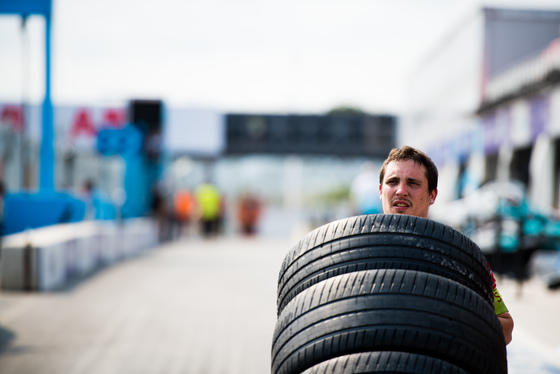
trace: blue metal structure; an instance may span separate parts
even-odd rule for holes
[[[45,19],[45,58],[46,62],[45,69],[45,95],[42,107],[42,126],[41,159],[39,184],[41,190],[48,191],[54,189],[54,154],[53,143],[54,139],[53,122],[53,113],[51,95],[51,30],[52,0],[0,0],[0,14],[17,15],[25,18],[31,15],[42,15]]]
[[[8,194],[5,200],[5,210],[4,235],[22,231],[26,229],[82,220],[86,214],[87,207],[93,205],[95,209],[95,219],[115,219],[115,207],[109,199],[98,194],[86,199],[77,197],[65,192],[55,191],[54,174],[55,151],[54,147],[53,108],[51,97],[51,44],[52,0],[0,0],[0,15],[17,15],[25,19],[31,15],[42,15],[45,20],[45,95],[42,106],[42,132],[40,156],[39,191],[35,194],[23,192]],[[126,200],[121,210],[121,217],[126,218],[142,216],[149,212],[151,192],[152,186],[160,175],[161,164],[158,149],[155,154],[147,155],[145,147],[145,138],[153,135],[143,127],[140,120],[120,130],[112,129],[102,130],[98,139],[98,149],[101,154],[120,154],[124,159],[126,166],[124,185]],[[163,114],[158,111],[157,119],[151,118],[158,127],[161,123]],[[163,106],[158,100],[147,104]],[[136,113],[141,117],[147,113]],[[136,108],[141,111],[141,105]]]
[[[0,0],[0,15],[17,15],[25,19],[31,15],[39,15],[45,18],[45,95],[42,105],[42,133],[40,155],[39,192],[34,194],[24,192],[8,194],[5,199],[5,210],[4,235],[24,230],[28,228],[34,228],[61,223],[83,220],[86,207],[86,202],[67,193],[54,191],[54,146],[53,107],[51,97],[51,35],[52,13],[52,0]]]
[[[98,135],[97,144],[97,150],[104,156],[120,155],[124,160],[126,167],[124,178],[124,184],[123,188],[126,195],[126,199],[121,209],[121,214],[122,218],[128,218],[142,216],[148,213],[150,209],[150,198],[152,185],[159,176],[161,163],[158,162],[154,163],[149,162],[144,151],[145,132],[141,130],[139,126],[129,123],[124,128],[120,129],[109,128],[101,130]]]

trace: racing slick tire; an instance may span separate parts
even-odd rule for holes
[[[297,295],[283,310],[277,321],[272,344],[272,374],[298,374],[324,361],[350,354],[385,351],[394,351],[418,354],[445,361],[468,372],[484,374],[507,374],[506,351],[502,328],[491,305],[477,293],[459,283],[437,275],[410,270],[383,269],[354,272],[333,277],[312,286]]]
[[[386,352],[370,352],[347,355],[328,360],[314,366],[306,370],[301,374],[371,374],[375,373],[380,374],[453,374],[470,374],[456,366],[442,360],[427,356],[413,353],[385,351]]]
[[[277,311],[278,315],[295,296],[312,285],[335,276],[356,271],[375,269],[406,269],[426,272],[439,275],[458,282],[477,292],[489,305],[493,305],[492,280],[488,263],[482,252],[474,242],[463,234],[447,225],[423,218],[403,215],[380,214],[356,216],[332,222],[313,230],[297,243],[286,255],[279,272],[277,295]]]

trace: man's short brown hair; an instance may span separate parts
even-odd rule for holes
[[[379,180],[382,185],[387,165],[391,162],[395,162],[413,160],[416,164],[425,166],[426,172],[426,177],[428,181],[428,191],[431,192],[437,189],[438,177],[438,171],[436,166],[429,156],[422,151],[409,146],[405,146],[398,148],[393,148],[384,162],[380,170],[380,175]]]

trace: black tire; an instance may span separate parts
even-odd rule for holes
[[[475,292],[458,283],[436,275],[408,270],[390,270],[361,271],[334,277],[310,287],[295,297],[286,307],[277,321],[272,347],[272,374],[297,374],[325,360],[349,354],[374,351],[397,351],[421,354],[447,361],[469,372],[477,373],[503,374],[507,372],[505,343],[501,326],[491,306]]]
[[[431,357],[417,354],[401,352],[367,352],[342,356],[325,361],[306,370],[301,374],[369,374],[373,373],[396,374],[470,374],[456,366],[444,361]]]
[[[491,305],[493,305],[492,281],[487,261],[480,249],[473,241],[458,231],[446,225],[433,221],[413,216],[380,214],[352,217],[327,224],[314,230],[304,237],[286,256],[279,272],[278,287],[278,315],[293,297],[310,286],[331,277],[356,271],[372,269],[408,269],[433,273],[456,281],[476,291]]]

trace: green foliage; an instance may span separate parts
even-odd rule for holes
[[[327,112],[327,115],[360,115],[367,114],[362,109],[356,106],[348,105],[341,105],[332,109]]]
[[[336,187],[329,190],[320,194],[310,197],[311,202],[322,204],[328,204],[335,203],[344,202],[349,200],[350,192],[350,187],[347,185],[343,185]]]

